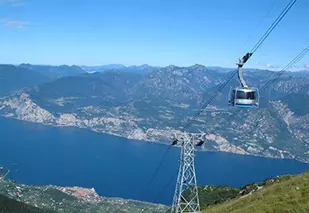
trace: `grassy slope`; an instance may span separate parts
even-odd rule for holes
[[[240,189],[238,188],[234,188],[226,186],[209,186],[205,187],[198,187],[199,194],[199,198],[200,204],[202,209],[206,208],[207,206],[214,205],[219,203],[223,203],[225,201],[235,197],[239,194]]]
[[[223,213],[227,212],[232,213],[244,213],[248,212],[253,213],[274,213],[278,212],[305,213],[309,213],[309,172],[296,176],[284,176],[274,183],[270,183],[265,186],[261,189],[248,195],[238,198],[232,200],[219,205],[212,206],[203,210],[203,212],[212,213]]]

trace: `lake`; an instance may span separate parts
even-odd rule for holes
[[[119,137],[96,133],[88,130],[68,127],[54,127],[31,123],[0,117],[0,165],[12,170],[8,177],[20,183],[36,185],[48,185],[94,187],[99,195],[109,197],[120,197],[166,204],[172,203],[178,169],[178,160],[181,149],[174,147],[170,149],[156,178],[151,186],[147,187],[158,165],[168,146],[160,144],[131,140]],[[273,176],[285,174],[296,174],[301,173],[309,169],[309,164],[302,163],[292,160],[273,159],[224,153],[210,152],[198,152],[196,159],[197,180],[199,185],[220,184],[235,186],[241,186],[250,182],[262,181],[266,178]]]

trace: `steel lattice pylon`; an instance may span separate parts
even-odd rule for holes
[[[171,212],[174,213],[195,213],[200,212],[200,208],[198,194],[197,184],[195,170],[194,162],[195,154],[195,149],[196,141],[200,139],[200,134],[186,133],[178,134],[176,138],[181,144],[181,155],[179,165],[179,172],[176,185],[175,193],[174,195],[172,208]]]

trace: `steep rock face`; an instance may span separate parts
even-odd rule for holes
[[[229,152],[241,154],[250,154],[244,150],[243,149],[232,144],[227,141],[226,139],[219,135],[211,134],[207,134],[205,138],[209,141],[212,141],[216,143],[218,145],[214,145],[214,147],[213,148],[218,151]]]
[[[291,134],[297,139],[301,141],[305,144],[309,143],[309,114],[308,114],[301,116],[297,116],[290,108],[289,110],[288,104],[286,104],[279,100],[279,101],[272,102],[272,103],[278,114],[279,114],[281,118],[286,124]]]
[[[0,99],[1,109],[1,111],[5,112],[7,112],[2,115],[9,117],[14,117],[18,119],[33,122],[51,124],[54,122],[55,118],[51,113],[46,110],[41,108],[30,99],[28,94],[24,93],[19,94],[21,95],[15,96],[11,99]]]

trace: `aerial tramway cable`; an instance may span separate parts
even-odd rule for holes
[[[297,1],[298,0],[291,0],[288,4],[284,9],[273,23],[268,29],[265,33],[252,49],[250,52],[253,53],[257,51],[257,50],[267,38],[271,33],[275,27],[276,27],[289,11]]]
[[[281,13],[279,15],[260,39],[255,45],[250,52],[253,55],[260,47],[266,39],[276,27],[285,16],[288,12],[293,6],[297,1],[298,0],[291,0]],[[219,87],[205,103],[195,116],[192,118],[195,118],[199,116],[215,98],[231,80],[237,74],[238,70],[236,70],[238,69],[234,70],[229,78]],[[189,119],[189,123],[183,128],[184,130],[188,128],[191,124],[192,126],[192,120],[194,119]]]
[[[297,1],[298,0],[291,0],[288,4],[276,19],[271,25],[265,33],[255,45],[252,49],[250,53],[255,53],[269,36],[280,22],[285,16]],[[216,97],[231,80],[237,74],[238,70],[237,69],[231,72],[231,74],[225,82],[220,85],[220,86],[202,106],[198,112],[193,116],[193,119],[191,119],[190,118],[188,123],[181,129],[185,131],[186,129],[192,125],[192,122],[194,118],[198,117],[208,106]],[[173,142],[172,144],[168,146],[168,147],[161,158],[161,159],[158,166],[155,171],[155,172],[147,186],[147,188],[149,188],[153,182],[163,164],[168,152],[172,146],[173,145],[178,144]],[[169,186],[167,185],[162,189],[164,190]]]
[[[308,54],[309,50],[309,45],[304,49],[292,60],[280,71],[278,73],[274,73],[275,75],[274,77],[270,79],[266,84],[261,87],[261,90],[265,89],[265,88],[275,80],[278,78],[297,63],[299,61]]]
[[[252,34],[253,36],[258,28],[259,28],[266,18],[268,16],[275,6],[278,0],[274,0],[272,4],[267,11],[262,17],[258,23],[253,29],[252,31],[248,36],[244,43],[241,45],[240,50],[243,51],[244,46],[248,43],[252,36]],[[237,56],[238,55],[233,55],[235,56],[231,59],[234,60]]]
[[[269,85],[275,81],[277,79],[283,74],[287,71],[303,58],[308,54],[309,50],[309,45],[305,48],[294,58],[280,71],[277,73],[274,72],[269,78],[270,78],[261,88],[260,90],[262,91],[263,90]],[[264,116],[262,115],[260,116],[259,116],[254,120],[253,124],[256,124],[258,120],[262,118]],[[250,131],[249,135],[252,135],[254,128]],[[276,77],[271,77],[274,76]]]

